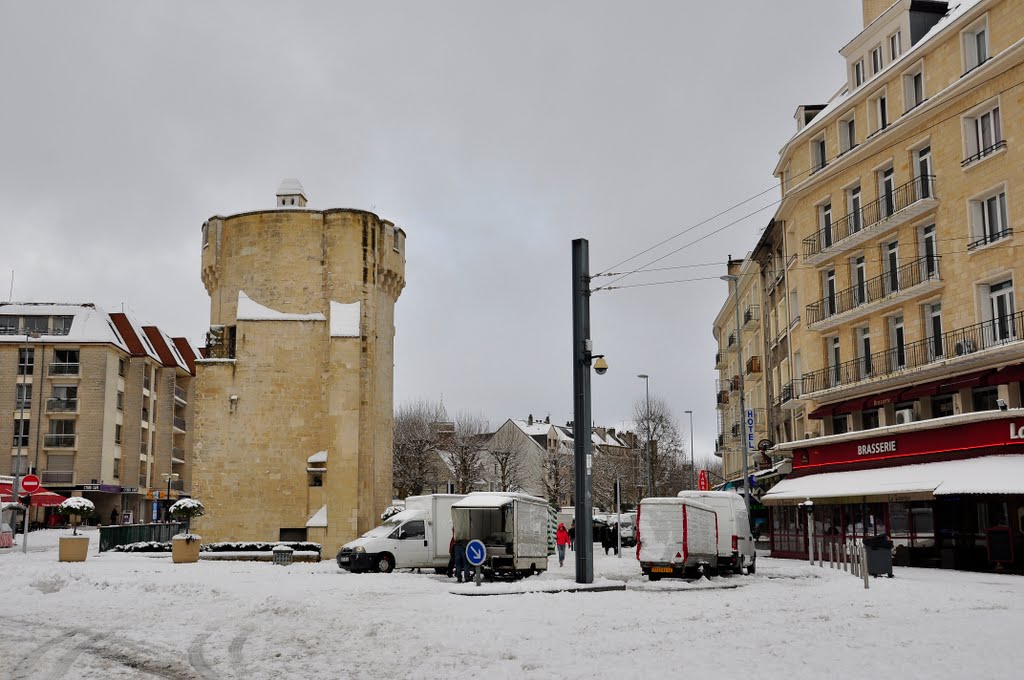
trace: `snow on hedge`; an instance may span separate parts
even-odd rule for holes
[[[67,514],[86,515],[95,512],[95,506],[93,502],[83,497],[70,497],[63,501],[58,507],[58,511],[63,514]]]
[[[172,516],[184,516],[197,517],[204,514],[204,506],[200,501],[190,498],[184,498],[175,502],[171,507],[169,511]]]

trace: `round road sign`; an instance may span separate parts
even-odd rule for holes
[[[466,557],[468,562],[473,566],[479,566],[485,561],[486,553],[484,544],[478,539],[473,539],[466,545]]]
[[[28,493],[33,493],[39,490],[41,485],[40,480],[35,474],[30,474],[21,479],[21,486],[22,490]]]

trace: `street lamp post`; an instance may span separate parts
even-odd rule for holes
[[[691,464],[690,477],[690,489],[696,489],[695,480],[694,446],[693,419],[693,410],[687,410],[683,412],[689,415],[690,425],[691,452],[690,459]]]
[[[163,473],[162,475],[167,482],[167,494],[166,498],[167,504],[165,514],[165,521],[170,522],[170,517],[169,513],[170,507],[170,500],[171,482],[179,477],[179,473]]]
[[[646,421],[647,430],[646,453],[647,494],[649,497],[653,497],[654,493],[653,488],[653,477],[652,454],[651,440],[652,436],[651,427],[651,416],[649,392],[649,375],[645,374],[638,374],[637,377],[645,380],[646,404]]]
[[[735,304],[737,372],[738,382],[740,419],[742,424],[741,431],[741,445],[744,498],[748,519],[750,515],[750,492],[747,453],[746,417],[744,390],[740,317],[739,276],[725,274],[721,279],[728,282],[732,282],[734,286]]]
[[[23,441],[27,444],[28,434],[24,425],[25,404],[27,400],[25,391],[28,384],[25,380],[28,374],[28,352],[30,348],[30,339],[40,337],[39,333],[22,328],[22,332],[25,336],[25,342],[22,349],[25,359],[24,372],[21,376],[22,380],[21,384],[22,389],[19,407],[18,438],[15,471],[12,488],[12,501],[17,503],[21,481],[22,453]],[[29,512],[31,504],[31,495],[23,514],[23,538],[22,543],[23,553],[27,553]],[[22,373],[22,366],[21,357],[19,357],[19,373]],[[38,384],[42,385],[41,379]]]

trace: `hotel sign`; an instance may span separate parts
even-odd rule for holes
[[[795,449],[793,469],[826,468],[830,466],[854,464],[868,464],[880,460],[909,459],[903,462],[926,462],[930,457],[977,453],[1024,452],[1024,421],[1018,418],[994,418],[990,420],[966,422],[907,432],[894,432],[882,438],[870,431],[863,432],[862,438]],[[983,451],[983,449],[1001,449],[1005,451]],[[919,420],[918,425],[929,422]]]

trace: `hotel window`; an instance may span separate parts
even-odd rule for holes
[[[839,121],[839,131],[840,147],[841,153],[845,153],[853,148],[857,145],[856,136],[855,114],[851,111],[848,117]]]
[[[823,132],[819,137],[811,141],[811,152],[812,172],[815,172],[825,167],[827,163],[826,139]]]
[[[923,267],[925,276],[929,279],[938,276],[938,263],[936,233],[936,226],[933,224],[922,227],[920,234],[921,255],[924,259]]]
[[[835,386],[841,384],[841,365],[840,344],[838,336],[834,336],[826,339],[828,363],[829,365],[830,386]]]
[[[882,70],[883,64],[883,54],[881,45],[878,45],[872,49],[870,54],[872,67],[872,76],[878,73]]]
[[[981,65],[989,59],[989,52],[987,26],[987,18],[983,20],[970,29],[962,33],[965,72],[968,72]]]
[[[861,190],[860,185],[847,190],[848,216],[848,229],[851,233],[860,231],[863,225],[863,219],[861,195]]]
[[[16,385],[16,396],[15,409],[27,408],[25,409],[31,408],[32,390],[32,383],[20,383]]]
[[[935,303],[924,306],[925,323],[929,349],[928,356],[929,360],[933,360],[944,356],[943,334],[942,325],[941,303]]]
[[[832,207],[830,202],[819,206],[819,225],[822,235],[822,248],[827,248],[831,246],[833,242],[832,215]]]
[[[14,424],[13,447],[28,447],[29,443],[30,421],[29,419],[15,419]]]
[[[901,32],[898,31],[889,37],[889,45],[890,61],[895,61],[902,53],[901,36]]]
[[[861,86],[865,81],[864,60],[862,59],[854,64],[853,70],[855,87]]]
[[[883,90],[869,100],[869,110],[872,116],[872,135],[882,131],[888,127],[889,123],[887,107],[887,98],[885,90]]]
[[[19,348],[18,363],[18,375],[24,376],[33,375],[34,363],[34,348]]]
[[[1015,339],[1018,335],[1016,325],[1013,285],[1012,278],[998,283],[987,286],[987,293],[988,303],[986,307],[985,322],[986,331],[985,338],[991,345]]]
[[[857,354],[859,373],[859,378],[862,379],[869,377],[873,371],[871,354],[870,331],[869,327],[863,327],[855,330]]]
[[[998,103],[978,111],[973,115],[965,116],[963,125],[966,157],[962,162],[962,166],[966,166],[975,161],[985,157],[1004,147],[1005,141],[1002,135],[1000,109]]]
[[[1011,235],[1012,231],[1008,225],[1006,194],[1003,189],[999,192],[982,198],[970,201],[970,210],[971,232],[968,250],[973,250]]]
[[[906,364],[905,337],[904,328],[904,320],[902,315],[898,315],[889,318],[890,354],[891,369],[893,370],[905,368]]]
[[[909,111],[915,108],[925,101],[924,85],[923,63],[919,63],[914,69],[905,73],[903,77],[904,87],[905,110]]]

